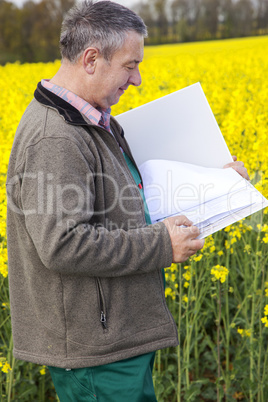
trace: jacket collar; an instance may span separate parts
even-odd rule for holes
[[[42,86],[41,82],[39,82],[35,91],[34,96],[37,101],[42,104],[52,107],[58,111],[61,116],[69,123],[75,125],[83,125],[87,126],[92,124],[88,120],[86,121],[80,112],[70,104],[58,96],[53,93]]]
[[[56,109],[59,113],[69,124],[83,126],[87,129],[88,127],[93,125],[89,120],[85,120],[82,114],[75,108],[70,104],[55,94],[48,90],[42,86],[41,82],[39,82],[35,91],[34,94],[35,99],[40,103],[49,107]],[[119,144],[134,164],[137,169],[138,169],[130,149],[124,137],[124,132],[122,128],[115,119],[111,115],[111,126],[113,130],[114,135]]]

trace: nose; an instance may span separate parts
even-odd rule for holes
[[[142,79],[141,80],[141,75],[138,67],[136,67],[132,72],[132,73],[129,78],[129,81],[130,85],[138,86],[141,85]]]

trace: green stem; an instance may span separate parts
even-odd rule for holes
[[[198,333],[199,335],[198,323],[199,322],[195,321],[195,326],[194,324],[195,330],[195,343],[194,347],[195,363],[195,378],[198,379],[199,377],[199,357],[198,340]]]
[[[13,343],[13,338],[11,334],[10,340],[8,356],[8,363],[9,363],[11,367],[11,371],[7,374],[8,381],[7,379],[7,385],[8,389],[7,396],[8,397],[7,402],[13,401],[12,400],[12,393],[13,381],[15,366],[15,359],[12,355]]]
[[[230,374],[229,370],[230,362],[230,334],[229,303],[229,275],[228,273],[226,280],[225,301],[225,314],[226,318],[225,333],[226,340],[225,345],[226,366],[226,373],[225,378],[226,376],[225,387],[225,392],[228,399],[228,395],[230,386]],[[229,266],[229,258],[227,258],[226,261],[226,267],[230,273]]]
[[[198,325],[199,325],[197,320],[196,319],[194,324],[195,332],[195,341],[194,346],[195,364],[195,378],[198,379],[199,377],[199,362],[198,337],[199,332]],[[199,294],[199,286],[198,288],[199,282],[199,277],[196,281],[196,285],[195,292],[196,296],[195,303],[197,303],[197,297]]]
[[[259,310],[259,320],[258,318],[259,326],[259,345],[258,360],[257,371],[258,381],[260,381],[260,386],[258,390],[258,402],[264,401],[263,400],[263,387],[264,383],[263,382],[263,378],[261,378],[261,361],[263,357],[263,353],[262,349],[263,345],[263,325],[261,321],[262,315],[262,311],[260,307]],[[261,293],[261,297],[262,297],[264,293],[265,283],[265,278],[263,265],[261,269],[262,273]]]
[[[189,321],[189,299],[187,303],[186,320],[186,339],[185,337],[186,345],[186,349],[185,353],[186,357],[185,360],[185,373],[186,379],[185,377],[186,383],[186,389],[188,390],[190,386],[189,378],[189,374],[190,352],[190,340]]]
[[[39,402],[46,402],[45,399],[45,375],[42,375],[40,379],[39,392]]]
[[[181,373],[181,333],[182,313],[182,290],[183,292],[182,285],[182,269],[181,264],[178,265],[179,269],[179,295],[178,316],[178,336],[179,344],[177,350],[177,365],[178,371],[177,392],[177,402],[181,402],[181,380],[182,382]]]
[[[217,363],[218,367],[217,374],[218,379],[217,384],[217,402],[220,402],[220,384],[221,368],[220,349],[220,334],[221,314],[221,284],[219,281],[219,285],[218,304],[218,314],[217,333]]]
[[[157,363],[158,373],[160,376],[161,372],[161,350],[158,350],[157,357]]]
[[[252,387],[254,383],[254,357],[253,353],[254,339],[254,333],[255,313],[256,301],[257,281],[259,272],[259,258],[258,254],[259,248],[259,236],[258,236],[256,244],[256,263],[254,268],[253,266],[254,272],[254,279],[253,284],[252,301],[251,318],[250,339],[250,402],[254,402],[254,397]]]

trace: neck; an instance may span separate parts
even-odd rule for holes
[[[90,87],[88,82],[90,78],[84,69],[82,64],[80,60],[73,64],[66,60],[63,60],[62,64],[57,72],[50,81],[50,82],[66,89],[72,92],[91,104],[94,107],[98,107],[91,101],[90,92],[86,89]]]
[[[64,60],[61,65],[58,71],[57,72],[50,81],[52,83],[65,88],[71,91],[77,95],[79,96],[79,91],[78,82],[76,81],[80,81],[77,78],[79,74],[79,66],[76,65],[78,64],[73,64],[69,62]]]

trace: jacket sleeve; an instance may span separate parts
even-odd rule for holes
[[[102,225],[94,224],[94,207],[96,198],[94,172],[94,157],[90,160],[84,156],[77,144],[71,140],[52,137],[42,139],[36,144],[27,148],[25,159],[25,168],[21,179],[20,202],[25,218],[25,225],[40,258],[45,267],[58,273],[67,274],[107,277],[144,273],[170,266],[172,262],[172,248],[169,234],[163,223],[127,230],[119,229],[109,230]]]

